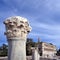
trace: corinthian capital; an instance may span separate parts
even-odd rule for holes
[[[6,27],[6,30],[5,34],[7,37],[8,38],[18,37],[22,38],[26,38],[27,34],[31,31],[31,27],[30,27],[29,23],[26,18],[23,18],[19,16],[13,16],[15,17],[10,17],[5,20],[4,23]]]

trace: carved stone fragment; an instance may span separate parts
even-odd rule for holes
[[[7,35],[7,38],[17,37],[26,38],[27,34],[31,31],[31,27],[30,27],[29,23],[26,18],[23,18],[18,16],[14,16],[14,17],[7,18],[5,22],[4,20],[5,27],[6,25],[6,30],[5,34]]]

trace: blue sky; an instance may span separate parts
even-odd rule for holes
[[[32,28],[31,34],[30,32],[28,36],[29,37],[34,39],[34,41],[37,41],[38,37],[40,37],[41,41],[45,42],[52,43],[58,47],[60,48],[60,0],[0,0],[0,45],[4,43],[7,43],[6,39],[7,40],[5,36],[4,35],[5,27],[3,23],[3,21],[7,18],[11,16],[18,16],[16,15],[27,18],[29,21]]]

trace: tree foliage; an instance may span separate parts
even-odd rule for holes
[[[26,55],[32,55],[32,51],[31,47],[35,47],[36,46],[36,42],[33,42],[33,39],[29,38],[27,38],[26,47]]]
[[[59,56],[60,56],[60,49],[58,50],[56,55]]]
[[[5,44],[3,44],[0,48],[0,56],[7,56],[8,50],[8,46]]]

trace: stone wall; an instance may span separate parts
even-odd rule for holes
[[[54,58],[55,59],[46,58],[40,57],[40,60],[60,60],[60,59]],[[27,55],[26,60],[32,60],[32,56],[28,56]],[[0,57],[0,60],[7,60],[7,57]]]

